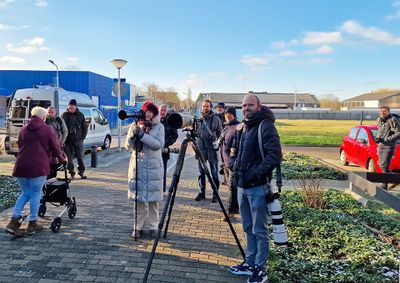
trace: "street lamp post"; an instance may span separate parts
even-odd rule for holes
[[[57,65],[55,64],[53,60],[48,60],[50,63],[56,67],[56,87],[58,90],[59,86],[59,69]]]
[[[127,63],[127,61],[122,59],[115,59],[110,62],[118,69],[118,98],[117,96],[118,104],[118,113],[121,109],[121,103],[120,99],[121,91],[120,69]],[[118,124],[118,144],[119,152],[121,152],[121,120],[117,118]]]

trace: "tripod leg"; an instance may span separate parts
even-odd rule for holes
[[[211,185],[213,192],[216,197],[219,204],[222,212],[224,216],[227,221],[228,225],[235,240],[243,258],[244,260],[245,258],[245,254],[235,231],[223,205],[222,201],[218,193],[217,187],[213,180],[209,170],[206,164],[203,156],[195,140],[191,140],[191,144],[201,166],[205,172],[207,178]]]
[[[179,181],[179,179],[178,179],[175,186],[171,186],[171,188],[173,188],[172,196],[169,207],[168,216],[166,224],[164,231],[164,233],[163,238],[166,239],[169,226],[169,224],[171,217],[172,211],[174,204],[175,199],[177,190],[177,184]]]
[[[168,223],[172,212],[173,201],[171,202],[172,198],[174,200],[181,173],[183,166],[185,156],[188,143],[188,139],[184,139],[182,143],[175,170],[173,175],[171,184],[169,189],[168,194],[159,223],[157,235],[154,241],[151,253],[148,262],[146,269],[145,275],[143,281],[143,283],[147,282],[148,277],[157,246],[160,238],[165,219],[167,215],[168,209],[169,207],[169,212]],[[165,233],[166,236],[166,230]]]

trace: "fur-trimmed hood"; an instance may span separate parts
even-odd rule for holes
[[[154,126],[160,123],[161,119],[161,118],[160,114],[157,114],[156,116],[151,119],[152,125]]]

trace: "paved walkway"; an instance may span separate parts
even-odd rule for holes
[[[59,282],[63,281],[110,282],[140,282],[143,277],[153,242],[149,235],[135,243],[131,237],[133,218],[132,204],[126,198],[126,186],[128,159],[127,153],[114,153],[111,158],[117,162],[107,167],[87,170],[88,180],[74,180],[70,185],[72,194],[77,198],[78,211],[75,219],[71,220],[64,214],[61,230],[56,234],[47,229],[36,235],[15,239],[5,233],[0,233],[0,282]],[[189,157],[185,162],[185,169],[183,170],[170,225],[168,239],[159,243],[150,274],[149,282],[245,282],[246,277],[231,276],[226,270],[230,265],[241,261],[240,253],[226,223],[220,220],[221,214],[218,204],[210,204],[211,191],[207,191],[208,199],[199,203],[192,200],[197,193],[194,171],[197,165],[194,158]],[[51,220],[62,209],[48,205],[46,217],[40,222],[49,228]],[[0,214],[0,227],[5,227],[9,219],[10,209]],[[240,224],[238,220],[233,224],[243,244],[244,239]],[[227,188],[221,187],[221,198],[227,200]],[[99,158],[99,165],[104,165],[105,159]]]

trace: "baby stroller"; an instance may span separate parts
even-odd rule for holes
[[[70,181],[67,176],[67,169],[66,164],[56,164],[57,171],[64,171],[64,178],[54,178],[48,179],[42,189],[43,195],[40,201],[39,211],[38,213],[40,217],[44,216],[46,212],[46,202],[47,202],[55,206],[66,206],[57,217],[53,218],[51,225],[51,229],[54,233],[58,232],[61,226],[61,218],[64,213],[68,210],[68,216],[71,220],[75,217],[77,210],[75,197],[71,198],[69,186]]]

